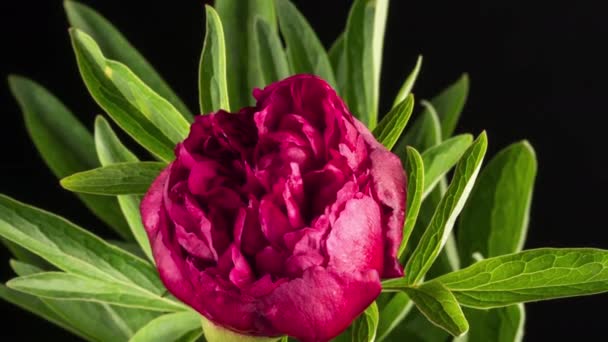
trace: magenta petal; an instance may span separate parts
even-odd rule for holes
[[[177,240],[181,247],[185,249],[188,253],[201,259],[210,261],[214,261],[218,258],[213,251],[209,247],[209,241],[204,241],[199,238],[196,234],[189,232],[182,226],[175,224],[176,232],[176,236]]]
[[[200,312],[208,319],[230,329],[238,332],[242,334],[259,334],[270,336],[277,335],[276,331],[259,319],[259,314],[257,313],[256,304],[252,298],[247,299],[240,295],[236,288],[231,288],[226,286],[222,279],[210,272],[205,271],[201,273],[200,279],[198,283],[197,294],[202,304]]]
[[[172,225],[168,219],[163,203],[165,184],[169,177],[171,165],[169,165],[154,181],[141,203],[140,208],[143,223],[150,241],[155,261],[159,271],[160,277],[166,287],[178,298],[187,303],[191,303],[194,296],[194,291],[189,280],[184,277],[183,268],[183,256],[179,254],[176,246],[170,244],[168,235]]]
[[[399,264],[397,258],[398,249],[402,240],[402,232],[405,216],[406,195],[405,191],[406,187],[406,176],[400,161],[397,156],[389,152],[378,149],[373,151],[370,156],[372,162],[371,173],[374,191],[377,197],[384,206],[384,210],[386,217],[385,242],[386,240],[384,271],[381,276],[389,278],[403,276],[403,269]]]
[[[344,272],[356,272],[363,269],[375,269],[380,273],[383,268],[384,251],[383,244],[384,237],[382,230],[380,209],[371,196],[349,200],[333,225],[326,242],[327,253],[330,257],[329,266]]]
[[[276,250],[271,246],[267,246],[260,251],[255,257],[256,263],[256,269],[262,273],[275,274],[281,274],[284,269],[285,256],[280,252]]]
[[[238,288],[243,288],[250,284],[255,280],[254,275],[245,257],[241,253],[238,248],[232,246],[232,259],[234,267],[230,272],[229,278]]]
[[[218,176],[218,172],[221,167],[218,163],[210,160],[203,160],[205,161],[198,162],[193,165],[190,171],[190,174],[188,178],[188,187],[191,193],[197,195],[202,195],[207,192],[209,187],[209,183],[213,180]]]
[[[375,299],[380,294],[381,288],[377,271],[370,271],[363,273],[345,273],[332,269],[324,269],[320,267],[313,267],[305,271],[302,278],[292,280],[281,285],[261,301],[261,309],[265,316],[276,330],[305,342],[322,341],[328,341],[338,335],[348,327],[354,318],[364,311]]]
[[[318,129],[312,126],[306,119],[301,116],[292,114],[288,114],[283,117],[281,121],[280,128],[283,129],[300,134],[303,134],[306,138],[315,156],[316,157],[320,157],[323,153],[324,148],[322,143],[323,141]]]
[[[234,232],[234,238],[237,245],[244,253],[251,256],[256,254],[258,252],[268,243],[260,229],[258,221],[258,209],[250,204],[250,208],[240,208],[235,221]]]
[[[260,203],[259,213],[261,229],[265,236],[273,245],[278,247],[283,246],[283,241],[282,239],[283,235],[290,231],[291,227],[285,214],[270,200],[266,199],[262,199]]]
[[[301,228],[305,224],[303,216],[304,202],[304,190],[302,177],[297,163],[290,163],[291,174],[287,177],[283,191],[283,199],[286,207],[288,220],[293,228]]]

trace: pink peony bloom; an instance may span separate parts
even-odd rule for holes
[[[296,75],[253,92],[258,104],[233,114],[222,111],[196,117],[188,137],[176,147],[176,159],[158,176],[142,202],[141,212],[161,278],[171,293],[216,324],[243,334],[262,336],[289,335],[304,341],[326,341],[338,335],[375,300],[381,290],[380,279],[403,276],[396,255],[402,236],[405,206],[406,177],[399,159],[375,140],[367,128],[352,116],[335,91],[324,80],[308,75]]]

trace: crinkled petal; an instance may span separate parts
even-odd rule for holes
[[[333,225],[326,242],[327,252],[330,258],[328,266],[333,267],[344,272],[356,272],[362,270],[373,269],[382,272],[384,255],[384,240],[380,210],[377,204],[371,197],[366,196],[360,199],[354,198],[347,201],[344,208]]]
[[[313,267],[306,270],[301,278],[294,279],[279,286],[270,294],[261,300],[261,310],[265,317],[276,330],[305,342],[320,341],[328,341],[338,335],[350,325],[353,319],[365,310],[375,299],[380,294],[381,288],[378,273],[374,270],[361,273],[343,273],[338,270],[319,267]]]
[[[385,247],[385,260],[383,278],[391,278],[403,276],[403,270],[397,259],[397,255],[400,244],[402,240],[402,231],[405,217],[407,181],[405,172],[400,160],[397,156],[389,151],[377,141],[365,126],[356,120],[355,125],[371,149],[369,157],[371,161],[370,172],[373,184],[373,190],[376,197],[383,205],[382,210],[384,218],[386,246]]]
[[[173,229],[172,223],[168,219],[163,203],[165,184],[169,177],[171,165],[169,166],[155,179],[141,203],[140,208],[143,223],[150,241],[154,257],[161,279],[166,287],[178,298],[186,303],[193,305],[195,301],[193,300],[195,292],[189,279],[184,276],[184,257],[180,255],[178,246],[172,243],[169,238],[171,229]]]

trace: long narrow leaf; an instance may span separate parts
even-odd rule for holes
[[[405,278],[409,285],[418,283],[430,268],[442,249],[451,233],[454,223],[464,204],[473,186],[487,148],[487,138],[484,131],[469,148],[457,166],[453,180],[442,199],[439,203],[431,221],[420,241],[409,260],[406,266],[406,274]]]
[[[216,0],[214,6],[223,24],[226,46],[228,92],[231,108],[236,109],[254,104],[252,93],[253,88],[264,86],[256,50],[257,46],[255,40],[255,22],[256,18],[267,23],[272,30],[277,31],[275,7],[274,1],[268,0]]]
[[[100,115],[95,118],[94,135],[95,149],[98,158],[102,166],[110,164],[128,162],[138,162],[139,160],[118,138],[116,134],[112,129],[109,123],[104,117]]]
[[[10,89],[21,107],[27,129],[30,136],[41,156],[56,177],[62,178],[71,174],[100,166],[95,157],[95,149],[92,134],[76,118],[62,102],[42,86],[26,78],[18,76],[10,76],[9,81]],[[131,239],[129,229],[121,213],[116,199],[107,197],[88,195],[80,195],[78,196],[91,211],[124,238]]]
[[[447,331],[454,336],[460,336],[466,333],[469,329],[469,325],[454,295],[444,286],[438,282],[428,282],[416,288],[406,288],[405,291],[414,302],[421,312],[434,324]]]
[[[422,158],[416,149],[408,146],[406,153],[407,158],[404,166],[405,168],[408,179],[407,192],[407,201],[406,216],[403,231],[403,237],[402,242],[398,251],[398,257],[401,259],[417,221],[419,211],[421,206],[425,175],[424,164]]]
[[[608,292],[608,251],[588,248],[542,248],[486,259],[476,263],[464,269],[436,278],[452,291],[462,305],[478,308],[492,308],[527,302]]]
[[[149,151],[159,158],[167,162],[174,160],[173,149],[177,141],[172,141],[161,129],[167,130],[172,126],[161,124],[160,129],[151,120],[151,115],[155,116],[155,122],[159,123],[167,119],[162,112],[157,111],[145,113],[140,110],[139,106],[146,102],[142,100],[135,103],[130,102],[138,98],[132,93],[128,98],[112,80],[118,78],[125,67],[115,75],[113,67],[119,64],[114,63],[110,66],[95,41],[85,33],[76,29],[70,29],[72,43],[76,56],[81,75],[89,91],[98,104],[103,108],[118,125]],[[183,127],[183,134],[187,134],[188,125],[177,121],[172,123]],[[150,94],[152,90],[147,88],[146,93]],[[166,102],[164,107],[169,108],[170,104]]]
[[[406,146],[411,146],[422,152],[440,143],[442,139],[441,132],[441,128],[438,116],[429,103],[425,101],[421,101],[421,104],[427,108],[413,123],[403,135],[399,139],[393,150],[401,159],[404,164],[406,156],[405,153]]]
[[[258,18],[255,22],[255,36],[257,56],[263,85],[265,86],[289,76],[290,72],[289,67],[284,49],[277,31],[271,28],[270,24]]]
[[[138,162],[137,158],[131,151],[126,148],[118,138],[107,121],[102,116],[97,116],[95,123],[95,144],[98,156],[102,165],[106,166],[117,163],[132,162]],[[139,196],[127,195],[120,195],[118,199],[120,207],[128,223],[132,233],[135,239],[149,260],[153,261],[150,243],[142,223],[141,215],[139,210],[140,200]]]
[[[459,222],[459,237],[458,242],[462,260],[468,265],[473,262],[472,255],[477,252],[487,258],[521,251],[526,234],[529,218],[529,213],[537,165],[534,150],[527,142],[519,142],[511,145],[497,154],[480,173],[479,180],[473,190],[470,199],[464,209]]]
[[[204,44],[200,60],[199,71],[199,95],[200,109],[202,113],[210,113],[222,109],[230,112],[230,107],[226,71],[226,50],[224,34],[222,23],[218,14],[211,6],[206,5],[206,31]]]
[[[172,342],[183,341],[183,338],[189,336],[194,331],[199,331],[202,335],[201,320],[200,314],[192,311],[184,311],[186,312],[181,312],[166,314],[155,319],[139,330],[128,342]]]
[[[372,2],[374,7],[374,17],[373,24],[372,45],[373,73],[373,97],[375,100],[377,106],[379,102],[380,94],[380,83],[382,67],[384,38],[388,14],[389,0],[366,0]]]
[[[337,89],[338,93],[344,95],[346,91],[347,75],[346,54],[345,49],[345,34],[341,33],[331,46],[328,52],[328,56],[336,79],[337,84]]]
[[[413,87],[416,81],[421,68],[423,59],[420,54],[417,59],[416,64],[414,68],[408,76],[404,82],[397,95],[393,103],[393,107],[397,106],[404,99],[410,94]]]
[[[391,150],[397,142],[408,122],[412,112],[414,103],[414,99],[412,95],[410,95],[397,106],[392,109],[382,120],[374,130],[374,135],[378,141],[384,145],[389,150]]]
[[[57,267],[65,271],[98,279],[110,279],[114,281],[126,283],[158,295],[163,294],[165,290],[154,267],[145,261],[109,244],[87,231],[58,216],[13,200],[0,194],[0,236],[12,241],[40,256]]]
[[[463,74],[459,79],[432,99],[431,102],[440,119],[442,130],[442,136],[446,138],[451,136],[455,129],[467,99],[469,87],[469,79],[467,74]]]
[[[282,34],[285,40],[287,47],[287,56],[291,67],[291,71],[295,73],[307,73],[316,75],[324,79],[335,88],[336,84],[330,61],[327,53],[316,34],[305,18],[289,0],[276,0],[277,13]]]
[[[77,173],[62,179],[61,184],[64,188],[71,191],[104,195],[124,195],[143,194],[147,191],[154,180],[166,166],[164,163],[156,162],[136,162],[134,163],[127,163],[111,164],[107,166]]]
[[[472,134],[462,134],[451,138],[444,141],[440,144],[426,150],[422,155],[425,168],[425,178],[423,198],[425,198],[443,178],[447,173],[458,161],[462,156],[466,150],[471,144],[473,140]]]
[[[376,302],[374,302],[354,321],[352,328],[352,332],[351,332],[353,341],[370,342],[374,342],[376,339],[377,329],[379,321],[379,311]]]
[[[478,253],[487,258],[513,253],[521,251],[527,230],[530,206],[537,166],[534,151],[526,141],[513,144],[499,152],[482,171],[461,216],[459,223],[458,245],[461,258],[466,266],[473,263],[473,254]],[[467,341],[474,342],[491,340],[518,341],[522,339],[525,314],[524,305],[511,306],[482,311],[482,310],[469,309],[465,311],[471,323],[471,329],[467,336]]]
[[[107,304],[84,301],[70,301],[45,298],[38,298],[42,303],[65,321],[70,327],[91,340],[110,341],[120,341],[128,339],[138,329],[144,324],[159,314],[155,312],[129,308],[115,307]],[[31,265],[15,261],[11,261],[11,266],[19,276],[26,276],[44,272],[43,270]]]
[[[45,272],[32,275],[15,278],[7,282],[7,286],[16,290],[45,298],[64,300],[86,301],[106,303],[120,306],[167,312],[183,310],[185,307],[177,303],[138,288],[115,282],[89,278],[84,276],[60,272]]]
[[[470,323],[470,328],[466,335],[455,339],[454,342],[484,342],[488,341],[505,342],[522,342],[524,333],[525,311],[523,304],[519,304],[510,306],[485,310],[481,310],[469,308],[463,308],[465,315]]]
[[[155,70],[146,60],[110,22],[90,7],[71,0],[66,0],[64,4],[68,19],[72,27],[76,28],[85,32],[98,42],[102,51],[106,54],[107,57],[125,64],[140,78],[158,94],[173,104],[186,119],[192,119],[192,115],[188,109],[175,93]]]
[[[401,323],[394,328],[386,341],[411,341],[424,342],[449,341],[450,334],[429,321],[420,311],[415,305],[414,307]]]
[[[347,71],[347,77],[345,99],[352,113],[370,129],[374,129],[377,125],[378,95],[376,88],[374,52],[375,20],[376,13],[375,0],[356,0],[350,10],[345,33],[345,48]]]
[[[413,307],[413,303],[405,292],[400,292],[395,294],[383,308],[380,312],[378,327],[377,331],[378,341],[381,341],[387,338],[390,334],[404,319]]]

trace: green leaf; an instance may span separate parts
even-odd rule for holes
[[[120,195],[118,198],[120,206],[125,216],[133,234],[138,244],[145,255],[153,264],[155,261],[153,257],[149,240],[147,234],[143,225],[140,210],[141,197],[133,195]]]
[[[112,69],[119,63],[110,63],[103,55],[99,47],[92,38],[82,31],[71,29],[70,33],[73,46],[81,75],[89,91],[98,104],[105,110],[116,123],[139,143],[157,157],[168,162],[174,159],[173,149],[177,141],[173,141],[163,133],[172,127],[171,125],[163,126],[163,131],[153,123],[148,115],[154,114],[156,122],[166,121],[167,117],[161,112],[144,113],[139,109],[147,102],[141,101],[134,103],[130,102],[145,96],[141,94],[135,98],[136,94],[124,94],[113,81],[127,77],[136,77],[132,74],[127,76],[126,67],[116,70]],[[179,125],[188,130],[187,126],[177,121],[170,123]],[[152,89],[145,89],[144,94],[152,94]],[[171,106],[167,101],[162,107],[168,108]],[[126,83],[116,82],[125,87]],[[144,84],[137,81],[138,86]],[[157,113],[161,117],[156,117]]]
[[[250,0],[246,1],[232,0],[216,0],[214,6],[222,22],[225,36],[227,67],[228,90],[231,108],[240,108],[254,104],[254,100],[251,95],[254,88],[264,86],[256,49],[255,32],[255,22],[256,18],[269,24],[270,28],[276,32],[276,17],[274,1],[264,0]]]
[[[0,235],[40,256],[61,270],[97,279],[110,279],[114,281],[132,285],[158,295],[162,294],[166,291],[159,278],[156,270],[153,266],[141,259],[116,247],[110,245],[98,237],[58,216],[13,200],[0,194]]]
[[[191,119],[192,115],[188,109],[162,78],[146,60],[128,41],[109,21],[91,8],[75,1],[68,0],[63,3],[71,26],[84,32],[91,36],[100,46],[101,50],[105,53],[107,57],[125,64],[140,78],[157,93],[175,106],[182,115],[187,119]]]
[[[374,129],[377,123],[377,115],[380,92],[379,88],[382,59],[382,52],[388,5],[388,0],[356,0],[352,5],[346,25],[345,38],[345,49],[347,72],[347,78],[345,96],[345,100],[355,115],[371,129]]]
[[[446,342],[450,336],[447,332],[432,323],[422,314],[418,308],[414,306],[410,313],[406,316],[402,323],[396,326],[389,336],[388,341],[426,342],[432,342],[441,341]]]
[[[464,308],[464,313],[470,323],[470,328],[467,334],[454,340],[454,342],[485,342],[489,341],[504,342],[521,342],[523,338],[525,315],[524,305],[520,304],[511,306],[491,309],[489,310],[480,310],[468,308]]]
[[[423,106],[428,109],[418,119],[414,124],[412,129],[404,136],[400,139],[399,144],[408,142],[424,150],[428,150],[438,145],[441,141],[441,130],[439,121],[432,105],[426,101],[422,101]],[[419,216],[412,236],[414,243],[410,244],[416,246],[421,238],[425,228],[429,224],[436,209],[440,201],[447,189],[447,180],[443,176],[436,187],[427,196],[423,202],[419,212]],[[448,235],[444,248],[440,254],[437,261],[429,271],[430,275],[443,274],[459,268],[459,264],[458,255],[454,241],[453,232]],[[406,254],[402,254],[401,260],[405,260]],[[397,151],[403,162],[403,156]],[[408,246],[405,247],[407,252]]]
[[[473,190],[470,199],[464,209],[459,222],[458,242],[462,260],[468,265],[473,262],[472,255],[477,252],[487,258],[521,251],[526,235],[533,189],[537,168],[537,164],[534,151],[528,143],[524,141],[513,144],[499,152],[480,173],[479,180]]]
[[[64,317],[76,328],[96,338],[93,340],[108,341],[125,341],[138,329],[148,321],[154,318],[160,314],[159,312],[108,305],[104,303],[100,303],[81,301],[58,300],[45,298],[40,299],[51,308]]]
[[[451,138],[444,141],[440,144],[426,150],[422,155],[425,168],[424,189],[422,197],[425,198],[434,188],[447,173],[458,161],[473,141],[473,137],[469,134],[462,134]]]
[[[454,223],[464,204],[472,188],[481,165],[482,160],[487,148],[487,139],[486,134],[484,131],[469,148],[464,155],[458,164],[452,181],[446,193],[440,201],[430,222],[420,241],[405,267],[406,273],[405,279],[408,284],[417,284],[433,264],[447,240],[453,227]]]
[[[28,264],[43,268],[49,268],[49,264],[41,258],[9,240],[0,237],[0,241],[4,244],[11,254],[14,257],[21,262],[28,263]]]
[[[417,221],[419,211],[421,207],[425,175],[423,159],[416,149],[408,146],[406,152],[406,161],[404,165],[408,181],[407,190],[407,201],[406,216],[403,231],[403,238],[398,253],[398,257],[401,258],[406,249],[409,240]]]
[[[267,85],[287,77],[290,73],[286,55],[281,41],[277,31],[271,27],[268,23],[256,17],[255,24],[255,36],[257,56],[263,85]]]
[[[337,90],[339,94],[344,94],[346,90],[346,85],[348,76],[347,73],[346,57],[345,48],[345,34],[341,33],[331,46],[328,55],[331,64],[336,78],[337,86]]]
[[[270,337],[254,336],[241,334],[215,324],[203,316],[200,317],[203,329],[204,335],[207,342],[277,342],[283,338],[281,337]]]
[[[226,70],[226,50],[224,34],[222,23],[218,14],[211,6],[205,4],[206,18],[206,30],[204,43],[199,66],[199,97],[200,109],[202,113],[210,113],[222,109],[230,112],[230,108]]]
[[[136,256],[141,258],[145,258],[146,257],[141,248],[138,244],[129,242],[125,242],[120,240],[106,240],[108,243],[121,249]]]
[[[344,94],[346,102],[352,113],[372,131],[377,125],[378,93],[376,74],[376,65],[374,48],[376,7],[376,0],[356,0],[353,4],[350,11],[346,26],[344,47],[346,56],[347,74],[346,90]]]
[[[430,103],[421,100],[421,104],[429,109],[424,111],[414,122],[408,130],[399,139],[396,146],[393,150],[401,159],[404,164],[406,161],[406,146],[411,146],[415,148],[419,151],[424,151],[431,147],[438,145],[442,141],[441,132],[441,128],[439,120]]]
[[[11,268],[15,273],[16,274],[20,276],[23,275],[28,275],[41,272],[42,270],[39,268],[33,265],[13,259],[12,259],[8,261]]]
[[[135,162],[133,163],[125,163],[111,164],[107,166],[77,173],[62,179],[60,184],[69,191],[106,195],[118,195],[141,194],[146,193],[151,184],[154,180],[166,166],[163,162]]]
[[[132,342],[170,342],[181,341],[182,338],[189,335],[195,330],[201,331],[201,319],[199,314],[193,311],[172,313],[163,315],[153,320],[139,330],[129,341]]]
[[[489,308],[505,306],[519,303],[559,298],[594,294],[608,291],[608,251],[599,249],[571,248],[558,249],[554,248],[540,248],[483,260],[464,269],[436,278],[452,291],[460,303],[466,306],[478,308]]]
[[[185,306],[151,293],[143,289],[128,285],[123,283],[90,278],[79,275],[61,272],[44,272],[26,276],[18,277],[7,282],[7,287],[44,298],[98,302],[134,308],[161,311],[174,311],[183,310]]]
[[[95,156],[95,149],[92,135],[76,118],[63,103],[42,86],[26,78],[18,76],[9,76],[9,83],[10,89],[20,105],[28,132],[41,156],[56,177],[61,178],[77,172],[97,167],[99,163]],[[107,197],[88,195],[77,195],[91,211],[122,237],[126,239],[131,239],[129,229],[121,213],[116,199]]]
[[[458,80],[432,99],[431,102],[439,117],[441,124],[442,134],[443,138],[451,136],[455,129],[467,99],[469,88],[469,79],[467,74],[463,74]]]
[[[397,106],[392,109],[382,120],[374,130],[373,133],[377,140],[385,146],[389,150],[391,150],[397,142],[408,122],[413,110],[414,99],[412,95],[410,95]]]
[[[135,331],[144,324],[158,315],[158,313],[149,311],[138,310],[129,308],[113,307],[107,304],[79,301],[73,301],[57,300],[45,298],[40,298],[41,302],[60,317],[73,329],[77,330],[80,335],[87,336],[90,340],[113,341],[119,341],[128,339]],[[25,276],[44,272],[42,269],[23,263],[11,261],[11,266],[19,276]]]
[[[388,303],[384,306],[380,312],[377,332],[378,340],[379,341],[386,339],[395,328],[401,323],[411,310],[413,307],[413,303],[404,291],[399,293],[395,293]]]
[[[1,284],[0,285],[0,298],[40,317],[84,339],[91,339],[91,336],[86,336],[74,328],[56,313],[48,307],[37,297],[13,290]]]
[[[365,341],[372,342],[376,340],[376,336],[379,319],[379,311],[376,302],[372,302],[372,304],[357,318],[353,324],[352,333],[353,341],[360,342]]]
[[[374,7],[373,34],[372,37],[373,76],[374,92],[374,96],[377,108],[380,96],[380,81],[382,68],[383,48],[386,23],[388,14],[389,0],[365,0],[371,2]]]
[[[26,125],[32,139],[45,161],[54,173],[58,175],[65,175],[76,170],[81,170],[85,167],[94,167],[99,165],[95,157],[94,150],[93,138],[89,131],[76,118],[63,103],[42,86],[29,79],[19,76],[9,76],[9,85],[22,110]]]
[[[99,159],[103,166],[107,166],[115,163],[132,162],[138,162],[137,157],[123,145],[114,132],[109,124],[102,116],[97,116],[95,123],[95,145]],[[120,207],[128,223],[132,233],[136,240],[148,259],[153,261],[151,249],[147,234],[143,226],[139,207],[141,201],[139,197],[131,195],[120,195],[118,199]]]
[[[202,329],[196,329],[186,334],[176,341],[177,342],[204,342],[206,341],[203,336],[203,332]]]
[[[103,71],[108,80],[116,87],[121,97],[125,100],[146,119],[154,125],[170,140],[174,143],[180,142],[188,135],[190,124],[169,102],[157,94],[137,77],[128,67],[121,63],[106,59]],[[112,109],[108,106],[108,110]],[[114,114],[109,112],[110,115]]]
[[[534,150],[527,142],[523,141],[512,145],[499,152],[480,173],[479,179],[471,194],[471,197],[464,209],[459,222],[459,249],[462,259],[466,265],[473,264],[473,253],[479,253],[486,257],[492,257],[521,251],[526,234],[532,193],[537,166]],[[520,341],[523,336],[523,326],[525,318],[524,308],[522,304],[488,310],[479,310],[469,309],[465,311],[471,323],[471,331],[466,335],[466,340],[471,342],[492,340],[501,341]]]
[[[393,107],[397,106],[404,99],[410,94],[413,87],[416,81],[421,68],[423,59],[420,54],[417,59],[416,64],[414,68],[404,82],[397,95],[393,103]]]
[[[464,334],[469,330],[469,325],[454,295],[444,286],[440,282],[432,281],[415,288],[407,287],[404,290],[416,305],[421,312],[434,324],[447,331],[454,336],[459,336]]]
[[[305,18],[289,0],[276,0],[276,6],[280,29],[287,46],[287,56],[292,72],[296,74],[305,73],[317,75],[325,80],[335,88],[336,84],[333,72],[327,53],[316,34]]]
[[[139,160],[119,139],[111,127],[107,120],[100,115],[98,115],[95,120],[94,138],[95,144],[95,149],[100,162],[102,166],[117,163],[134,162],[138,162]]]

